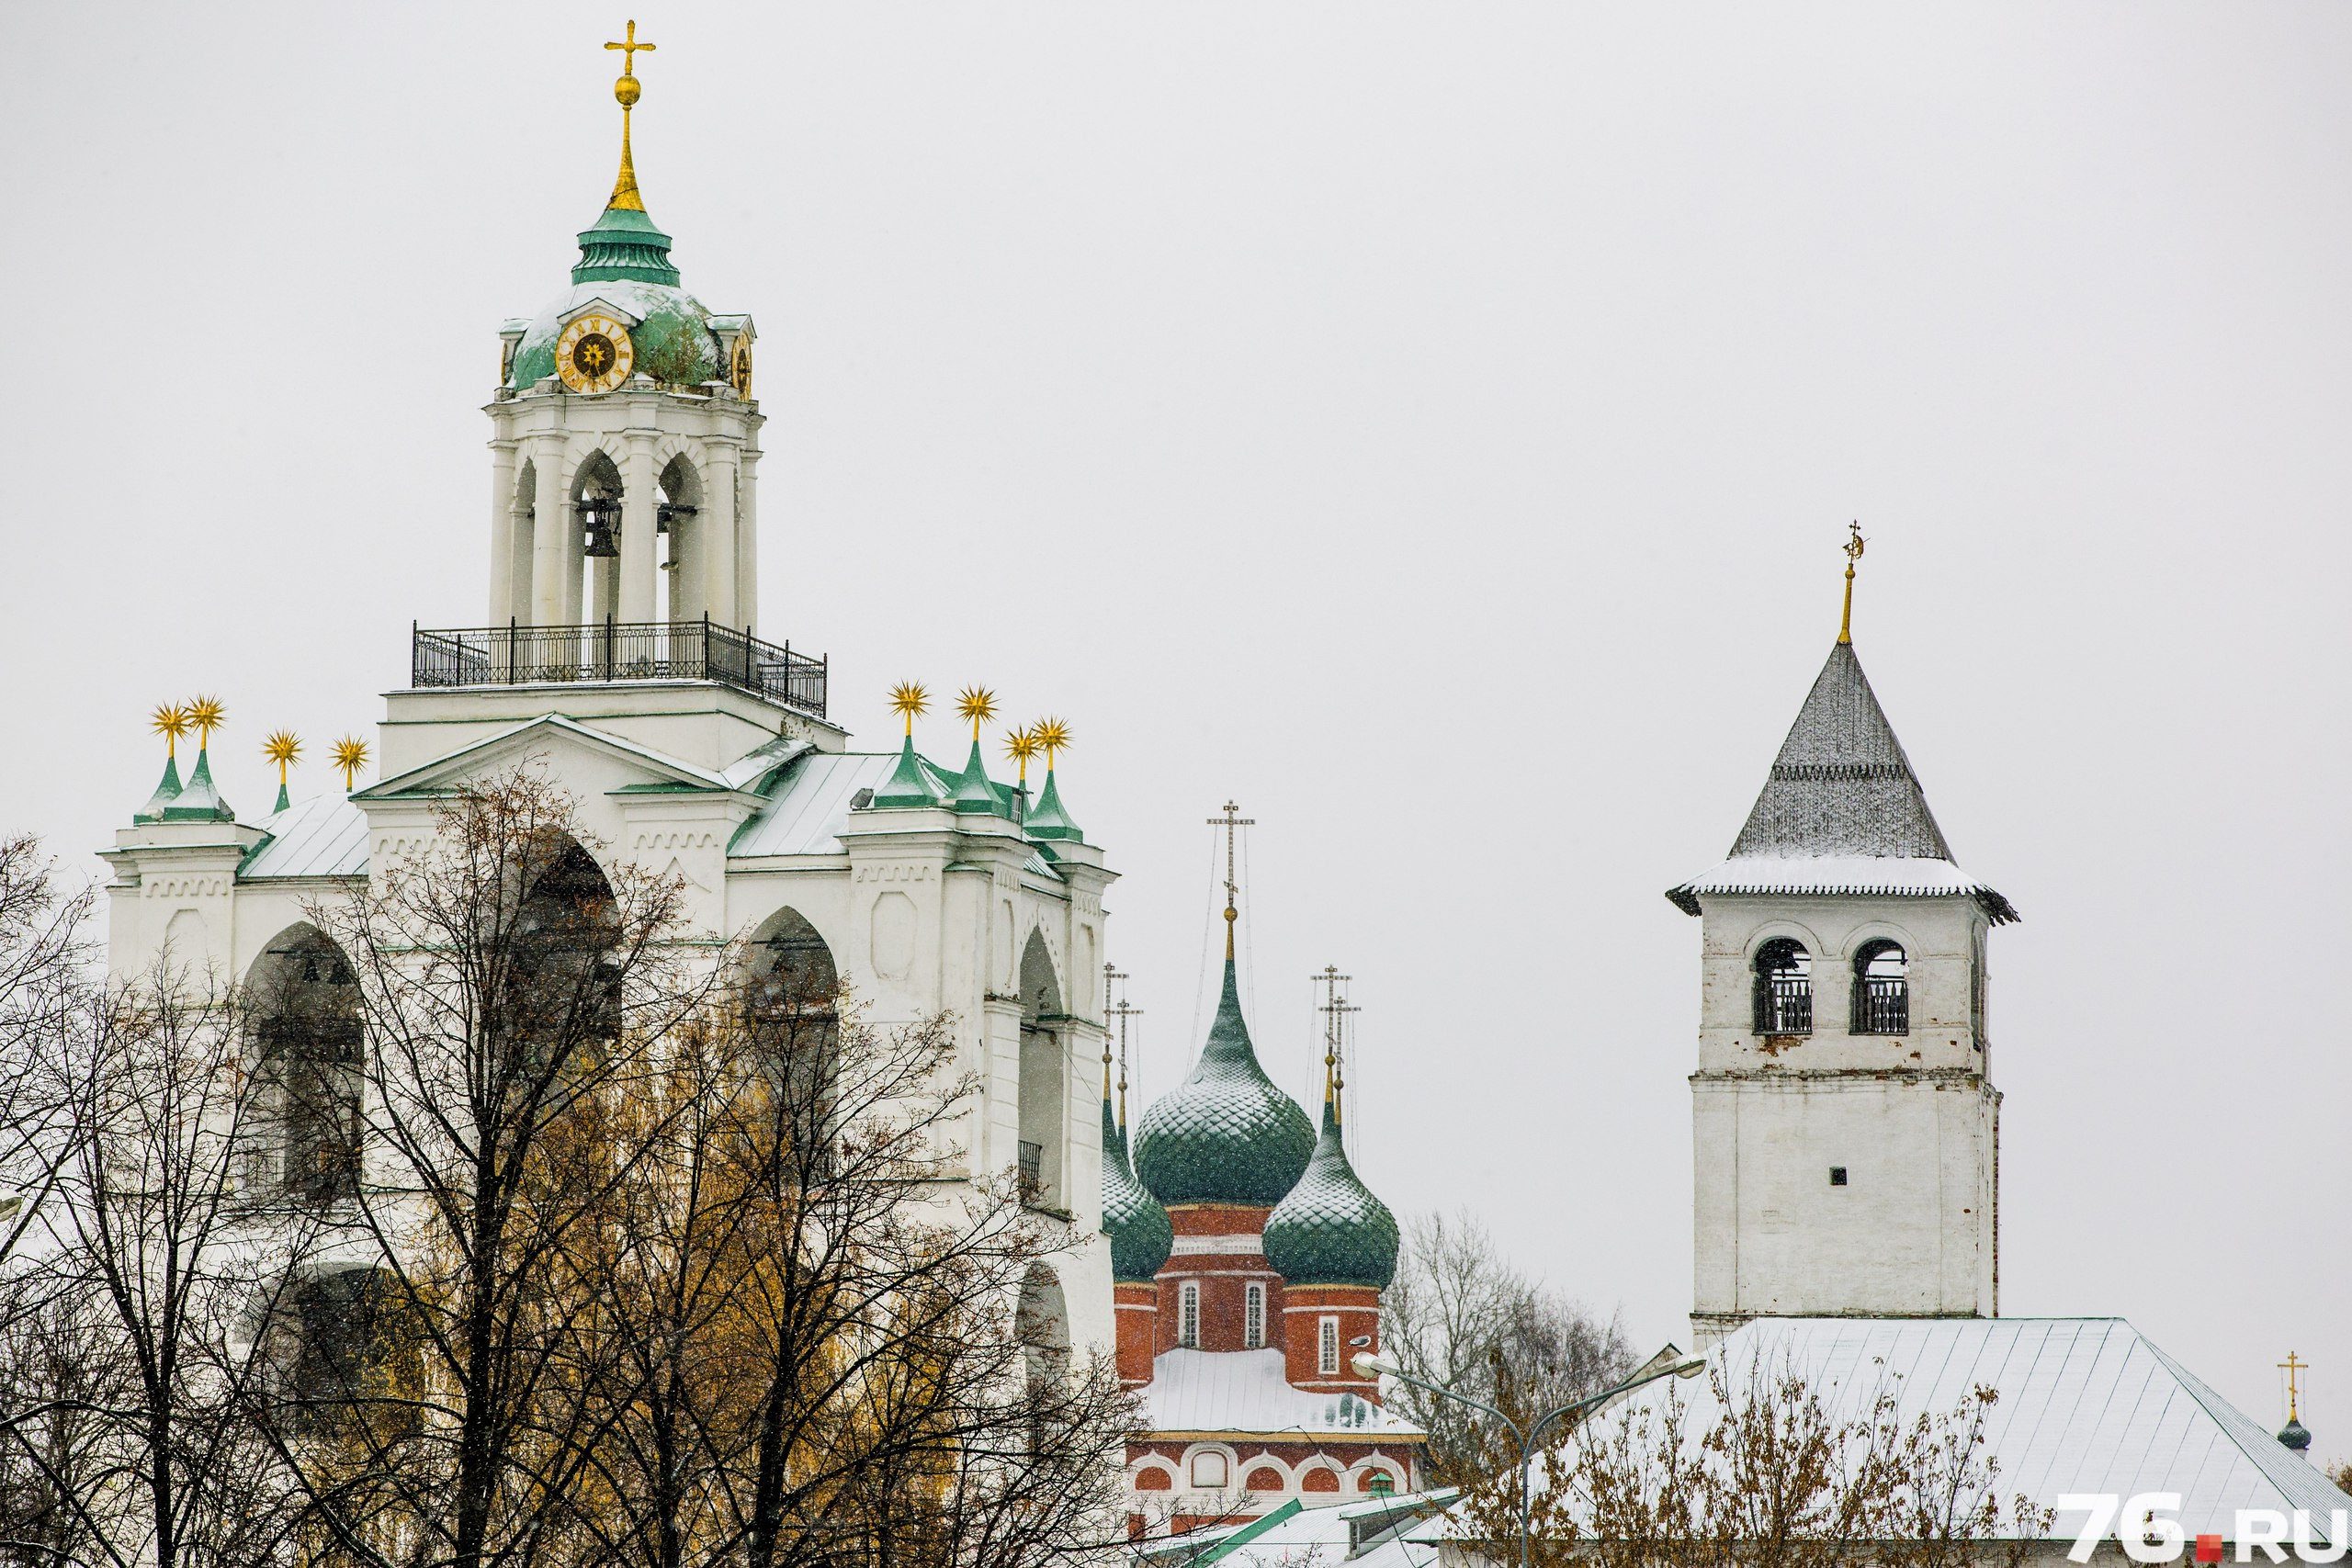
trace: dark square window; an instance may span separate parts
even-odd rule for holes
[[[1843,1187],[1848,1185],[1848,1169],[1844,1167],[1832,1167],[1829,1170],[1829,1183],[1834,1187]]]

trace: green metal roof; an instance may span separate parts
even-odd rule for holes
[[[1303,1111],[1265,1076],[1255,1056],[1239,1004],[1234,962],[1227,959],[1218,1011],[1200,1056],[1188,1077],[1148,1109],[1137,1125],[1136,1165],[1139,1179],[1163,1203],[1214,1202],[1272,1206],[1297,1182],[1315,1148],[1316,1134]]]
[[[134,813],[133,824],[160,822],[164,811],[181,793],[184,787],[176,768],[175,757],[167,755],[166,767],[154,792],[144,806]]]
[[[1263,1247],[1268,1263],[1292,1285],[1358,1285],[1385,1290],[1394,1277],[1399,1245],[1399,1230],[1393,1213],[1357,1177],[1346,1154],[1336,1106],[1327,1100],[1317,1145],[1304,1175],[1275,1208],[1263,1231]]]
[[[1166,1210],[1139,1182],[1131,1169],[1125,1131],[1114,1122],[1112,1101],[1106,1089],[1102,1107],[1102,1230],[1110,1238],[1114,1280],[1128,1282],[1151,1282],[1172,1250],[1172,1227]]]
[[[213,782],[209,763],[209,751],[200,750],[198,762],[186,785],[161,811],[161,821],[204,820],[234,821],[234,811],[220,796]]]
[[[1082,834],[1078,825],[1069,818],[1060,799],[1054,771],[1049,766],[1045,784],[1035,807],[1027,813],[1023,825],[1032,838],[1083,842]]]

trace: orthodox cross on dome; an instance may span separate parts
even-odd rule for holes
[[[1220,818],[1208,819],[1208,826],[1225,828],[1227,836],[1227,868],[1225,881],[1227,902],[1225,912],[1227,930],[1225,957],[1229,964],[1235,957],[1234,926],[1238,919],[1238,884],[1235,866],[1235,848],[1238,827],[1254,825],[1254,819],[1238,818],[1237,804],[1228,800]]]
[[[630,114],[641,93],[641,85],[633,73],[633,55],[639,51],[652,51],[657,46],[634,39],[634,19],[628,22],[625,40],[605,42],[605,49],[624,51],[624,72],[615,84],[615,96],[624,111],[624,139],[620,170],[607,208],[642,212],[644,209],[634,171],[630,132]]]
[[[1115,1017],[1118,1026],[1118,1070],[1117,1080],[1118,1100],[1118,1125],[1123,1128],[1126,1125],[1126,1092],[1128,1082],[1128,1020],[1143,1016],[1144,1010],[1131,1006],[1124,994],[1124,983],[1129,976],[1107,963],[1104,966],[1106,998],[1105,1011],[1106,1021]],[[1113,981],[1121,983],[1121,993],[1115,1005],[1109,1000]],[[1107,1077],[1111,1053],[1109,1042],[1106,1036],[1105,1061]]]
[[[1323,971],[1312,977],[1312,982],[1324,987],[1324,999],[1316,1010],[1325,1016],[1325,1031],[1327,1082],[1326,1099],[1332,1108],[1335,1121],[1341,1119],[1340,1106],[1344,1083],[1345,1023],[1347,1016],[1362,1010],[1349,1001],[1340,987],[1351,981],[1351,976],[1339,973],[1334,965],[1327,965]]]
[[[2291,1350],[2286,1361],[2275,1365],[2288,1372],[2290,1401],[2290,1422],[2293,1423],[2299,1419],[2297,1407],[2299,1393],[2298,1373],[2301,1371],[2310,1369],[2310,1364],[2300,1361],[2296,1353]]]
[[[1859,531],[1859,524],[1857,520],[1849,524],[1850,538],[1841,547],[1849,560],[1845,573],[1844,605],[1841,620],[1841,628],[1838,640],[1840,645],[1850,644],[1850,615],[1856,564],[1864,553],[1865,540]]]

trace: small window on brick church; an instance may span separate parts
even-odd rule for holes
[[[1829,1168],[1829,1184],[1834,1187],[1844,1187],[1849,1184],[1848,1168],[1842,1166]]]
[[[1340,1337],[1338,1317],[1326,1317],[1320,1318],[1318,1338],[1318,1370],[1322,1375],[1336,1375],[1340,1370]]]
[[[1265,1289],[1262,1284],[1252,1282],[1246,1287],[1245,1330],[1245,1348],[1252,1349],[1264,1346]]]
[[[1754,980],[1754,1028],[1758,1034],[1772,1036],[1809,1034],[1814,1027],[1809,954],[1802,943],[1782,937],[1764,943],[1756,955]]]
[[[1197,1281],[1185,1281],[1179,1286],[1177,1341],[1181,1347],[1197,1348],[1199,1344],[1200,1287]]]

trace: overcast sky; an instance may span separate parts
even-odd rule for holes
[[[1960,860],[2024,911],[1992,944],[1992,1060],[2003,1107],[2002,1308],[2013,1314],[2123,1314],[2267,1424],[2284,1419],[2278,1360],[2302,1352],[2319,1452],[2352,1456],[2352,1243],[2346,1213],[2346,564],[2352,14],[2346,6],[1192,5],[648,5],[637,168],[686,284],[710,309],[756,316],[764,430],[761,633],[831,655],[835,716],[882,746],[892,681],[993,683],[1018,716],[1066,716],[1068,804],[1116,868],[1109,954],[1132,974],[1148,1089],[1173,1083],[1203,1028],[1213,810],[1229,795],[1250,814],[1251,1020],[1270,1071],[1304,1097],[1317,1083],[1309,973],[1331,962],[1357,977],[1359,1164],[1395,1208],[1473,1207],[1517,1258],[1656,1341],[1687,1337],[1698,929],[1659,894],[1725,852],[1835,633],[1846,522],[1867,532],[1855,642]],[[146,711],[202,687],[229,705],[218,773],[249,820],[270,800],[262,733],[365,730],[405,676],[409,625],[479,625],[486,600],[487,422],[501,323],[555,297],[614,176],[616,6],[17,6],[8,32],[5,649],[13,690],[0,827],[40,830],[78,868],[148,795],[163,761]],[[951,721],[921,731],[934,757],[963,756]]]

